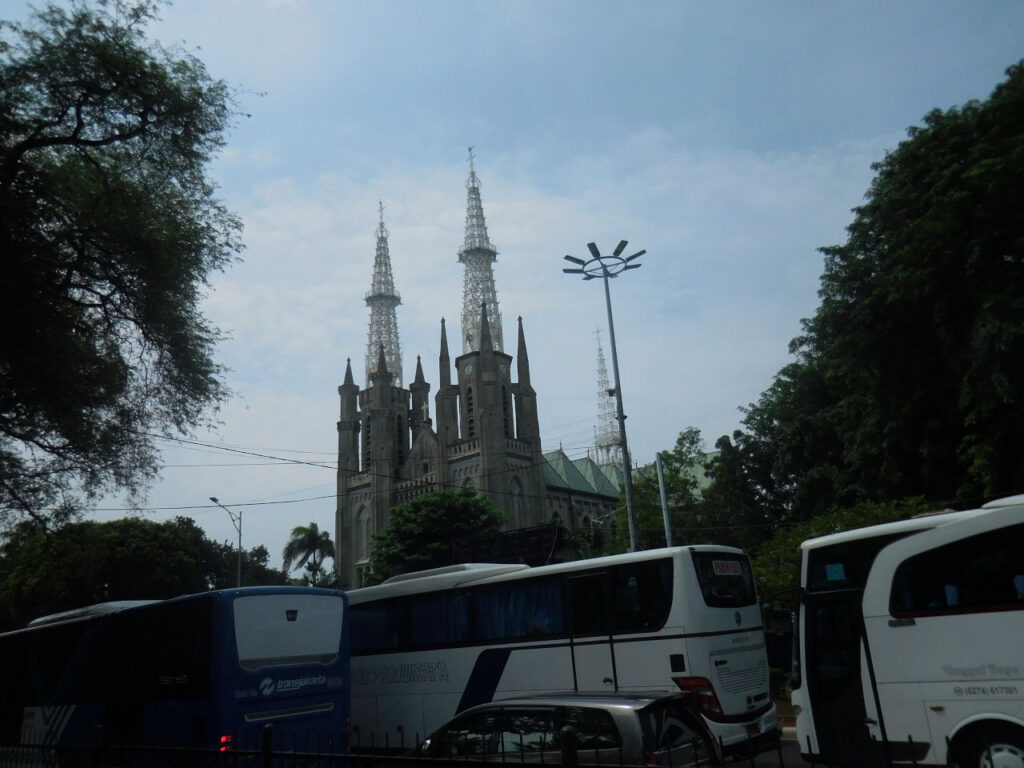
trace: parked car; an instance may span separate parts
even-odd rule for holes
[[[560,763],[565,749],[576,748],[578,765],[593,766],[670,766],[680,768],[721,762],[718,746],[697,712],[696,703],[691,694],[637,693],[599,694],[567,693],[498,700],[467,709],[438,729],[407,755],[412,757],[493,761],[497,762]]]

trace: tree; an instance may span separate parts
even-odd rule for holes
[[[156,437],[183,434],[204,423],[227,394],[212,353],[219,335],[198,310],[210,273],[224,269],[240,252],[240,222],[217,201],[205,170],[234,114],[228,86],[209,77],[202,63],[191,55],[147,42],[143,30],[155,16],[155,0],[114,0],[94,7],[75,0],[68,9],[48,5],[25,24],[0,22],[0,253],[4,254],[4,278],[0,283],[0,521],[66,519],[82,501],[111,490],[123,490],[136,500],[157,472]]]
[[[661,452],[667,502],[675,543],[679,543],[681,534],[689,543],[708,540],[698,510],[705,455],[700,429],[689,427],[679,434],[673,449]],[[648,549],[665,546],[666,540],[659,482],[655,465],[652,464],[634,472],[633,486],[634,506],[637,515],[638,549]],[[621,496],[615,535],[618,551],[623,552],[628,548],[628,522],[625,517],[625,497]]]
[[[451,541],[465,537],[497,533],[501,528],[503,513],[470,486],[456,491],[448,490],[426,494],[392,509],[385,530],[372,536],[369,564],[370,572],[364,579],[364,585],[376,584],[394,575],[454,564]]]
[[[305,566],[309,574],[309,581],[315,587],[326,581],[322,572],[323,559],[333,558],[335,547],[328,531],[321,531],[314,521],[307,526],[298,526],[294,528],[282,554],[284,571],[289,573],[294,562],[299,568]]]
[[[161,524],[132,517],[108,522],[85,521],[67,524],[54,531],[34,520],[25,520],[10,529],[0,550],[0,627],[11,628],[41,615],[110,600],[162,599],[236,585],[237,549],[208,540],[192,519],[181,517]],[[269,555],[263,546],[243,553],[243,580],[245,584],[279,584],[285,582],[284,575],[265,566]]]
[[[845,244],[826,247],[819,308],[790,346],[797,360],[782,370],[770,388],[746,411],[745,430],[734,441],[751,464],[746,476],[792,520],[803,520],[839,507],[920,496],[940,505],[970,503],[1024,488],[1024,236],[1024,64],[1014,65],[987,100],[929,114],[894,151],[873,166],[876,173],[863,205],[856,209]]]

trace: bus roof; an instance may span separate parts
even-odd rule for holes
[[[114,613],[129,609],[151,604],[160,601],[150,600],[126,600],[124,601],[113,601],[101,603],[39,617],[29,622],[28,627],[33,627],[81,620]]]
[[[835,533],[806,540],[801,543],[801,550],[806,551],[873,537],[926,530],[954,523],[977,516],[989,514],[996,509],[1024,504],[1024,495],[991,501],[981,508],[959,511],[946,510],[922,514],[905,520],[879,524]]]
[[[391,578],[379,585],[347,591],[352,605],[390,597],[428,592],[494,581],[503,581],[529,575],[541,575],[604,567],[664,557],[683,550],[726,552],[743,554],[740,549],[717,545],[689,545],[680,547],[662,548],[533,567],[523,564],[498,564],[476,563],[456,565],[399,575]]]

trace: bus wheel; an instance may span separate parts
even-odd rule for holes
[[[964,768],[1024,768],[1024,732],[1011,726],[1000,726],[987,729],[967,746]]]

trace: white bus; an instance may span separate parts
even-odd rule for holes
[[[531,568],[524,565],[460,565],[396,577],[378,586],[349,591],[352,632],[352,707],[354,748],[381,750],[410,747],[466,707],[507,697],[567,691],[692,691],[704,717],[726,752],[756,751],[773,744],[778,735],[777,713],[769,692],[769,677],[761,610],[748,558],[740,549],[716,546],[685,546]]]
[[[945,765],[955,763],[964,768],[1024,768],[1024,495],[990,503],[977,510],[941,513],[827,536],[802,543],[801,601],[798,624],[793,700],[798,737],[805,760],[824,763]]]

